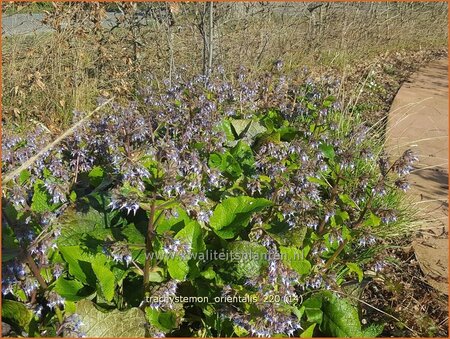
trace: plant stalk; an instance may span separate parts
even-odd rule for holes
[[[156,204],[155,199],[152,199],[149,214],[149,219],[147,228],[146,245],[146,253],[144,269],[144,294],[148,290],[149,278],[150,271],[152,264],[152,259],[151,254],[153,251],[153,247],[152,243],[154,235],[154,228],[155,224],[154,220],[156,209]]]
[[[47,284],[40,273],[40,269],[39,268],[36,264],[34,260],[31,256],[29,252],[27,251],[28,252],[24,253],[25,257],[25,259],[27,263],[35,278],[36,278],[40,285],[43,289],[47,289],[48,285]]]
[[[340,176],[338,176],[334,185],[331,192],[329,201],[332,202],[334,202],[338,191],[338,186],[340,178]],[[323,235],[325,231],[326,218],[324,217],[321,222],[318,228],[318,233],[319,235]]]

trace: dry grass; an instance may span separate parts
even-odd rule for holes
[[[405,243],[404,247],[398,246],[382,254],[394,260],[378,279],[373,280],[362,290],[361,299],[368,301],[368,306],[363,308],[364,318],[385,323],[385,329],[381,336],[408,337],[448,337],[448,297],[440,293],[427,283],[411,246]],[[383,309],[384,313],[377,311],[377,309]]]
[[[22,127],[32,118],[42,123],[57,134],[71,124],[72,110],[92,110],[95,106],[95,100],[99,95],[114,96],[123,100],[133,99],[137,95],[137,91],[150,77],[154,81],[162,81],[169,75],[172,61],[172,73],[188,76],[201,72],[203,67],[203,50],[202,21],[208,21],[203,3],[182,4],[173,14],[173,26],[164,19],[164,3],[154,4],[153,17],[160,18],[144,25],[136,14],[140,9],[127,4],[122,6],[124,22],[114,31],[95,23],[106,15],[105,4],[56,3],[46,20],[57,32],[3,38],[2,58],[3,74],[3,119],[9,126]],[[217,3],[214,10],[213,66],[222,65],[229,74],[242,65],[256,74],[269,70],[275,60],[282,59],[287,73],[301,72],[305,66],[320,74],[349,74],[368,62],[380,62],[376,57],[398,51],[410,53],[422,50],[433,51],[447,46],[447,3],[381,3],[363,4],[329,3],[310,11],[311,3],[268,3],[264,4],[236,3]]]

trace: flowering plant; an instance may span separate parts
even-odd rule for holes
[[[279,335],[375,336],[383,329],[379,325],[362,326],[352,300],[344,298],[346,282],[370,278],[389,264],[377,256],[391,229],[406,219],[400,208],[401,191],[408,188],[406,177],[417,157],[409,150],[393,162],[382,152],[377,129],[364,123],[359,113],[345,111],[335,97],[338,84],[329,79],[298,82],[283,77],[278,69],[259,80],[251,80],[242,69],[229,81],[219,70],[217,78],[198,77],[188,81],[180,78],[163,90],[155,82],[138,92],[134,101],[124,105],[115,104],[106,112],[97,114],[57,148],[47,152],[29,167],[3,186],[2,210],[3,232],[3,315],[20,334],[31,336],[210,336],[250,336],[269,337]],[[2,146],[2,171],[8,173],[42,149],[51,139],[45,130],[40,129],[28,134],[5,131]],[[207,253],[234,253],[229,260],[203,255]],[[75,112],[74,119],[82,119],[82,113]]]

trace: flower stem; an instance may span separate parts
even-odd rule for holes
[[[324,265],[325,270],[327,270],[338,256],[342,251],[345,247],[348,242],[348,241],[346,238],[340,245],[330,258],[326,261],[325,266]]]
[[[330,258],[326,261],[324,268],[327,270],[342,251],[345,247],[349,240],[345,239],[340,245]],[[361,226],[362,223],[367,212],[371,207],[371,205],[373,200],[373,196],[372,194],[369,198],[367,203],[364,209],[361,213],[358,219],[353,227],[355,229]]]
[[[35,278],[36,278],[40,285],[43,289],[47,289],[48,286],[46,282],[40,273],[40,269],[39,268],[32,257],[31,258],[31,254],[27,251],[24,252],[25,259],[29,267]]]
[[[154,235],[154,227],[155,225],[154,220],[156,208],[156,204],[155,199],[152,199],[149,214],[149,219],[147,228],[146,245],[146,253],[144,269],[144,294],[148,290],[149,278],[150,271],[152,264],[152,259],[151,254],[153,251],[153,247],[152,243]]]
[[[340,178],[339,174],[332,188],[330,196],[329,201],[331,204],[334,203],[338,192],[338,186]],[[325,227],[326,222],[326,218],[324,217],[321,222],[318,228],[318,233],[319,235],[323,235],[326,232]]]

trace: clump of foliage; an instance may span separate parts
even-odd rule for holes
[[[378,249],[404,217],[399,206],[401,191],[408,188],[405,178],[416,158],[410,150],[393,162],[383,153],[375,130],[366,125],[356,113],[346,114],[335,97],[338,84],[332,80],[295,82],[281,75],[282,64],[278,62],[273,72],[257,80],[249,80],[243,68],[231,80],[219,71],[217,78],[200,76],[190,80],[178,79],[165,87],[152,81],[137,94],[135,102],[113,105],[108,112],[98,113],[56,149],[49,151],[3,187],[2,209],[3,255],[3,319],[12,325],[17,333],[29,336],[102,336],[106,337],[216,336],[375,336],[383,330],[380,324],[361,325],[353,300],[344,298],[343,285],[349,281],[359,281],[382,270],[388,263],[378,256]],[[50,142],[45,129],[20,134],[4,131],[2,150],[2,169],[7,175]],[[225,259],[207,254],[234,254]],[[77,112],[75,121],[84,115]]]

